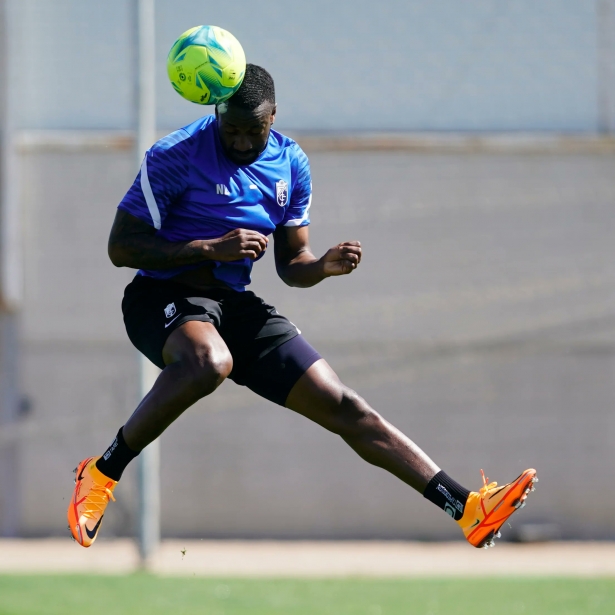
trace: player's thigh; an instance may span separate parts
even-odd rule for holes
[[[230,351],[214,325],[208,322],[194,320],[185,322],[173,331],[168,337],[163,347],[162,354],[165,365],[181,362],[196,371],[202,370],[206,372],[210,371],[223,378],[227,377],[232,369],[233,363]]]
[[[267,399],[301,414],[329,430],[344,436],[350,436],[358,430],[358,422],[374,412],[357,394],[343,384],[330,366],[320,355],[300,334],[271,351],[248,371],[247,377],[240,383],[246,385],[254,392]]]
[[[375,414],[363,399],[354,391],[342,383],[337,375],[323,358],[313,364],[297,381],[287,397],[286,407],[300,414],[333,432],[345,436],[350,436],[361,429],[361,422]]]
[[[296,327],[294,337],[271,349],[263,356],[252,363],[244,373],[231,373],[231,378],[238,384],[246,386],[260,396],[281,406],[285,407],[290,392],[297,382],[310,367],[321,359],[320,355],[300,334],[296,334]],[[270,343],[276,343],[276,337],[272,335],[269,339]]]
[[[340,403],[343,395],[343,386],[338,376],[325,360],[321,358],[316,362],[300,377],[292,388],[286,400],[286,407],[302,414],[308,415],[318,408],[333,406]]]

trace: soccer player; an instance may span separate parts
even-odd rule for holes
[[[458,522],[468,541],[475,547],[491,546],[502,524],[521,506],[538,478],[532,468],[501,488],[485,479],[478,493],[465,488],[438,467],[416,444],[383,418],[356,393],[348,388],[291,322],[246,288],[254,262],[263,256],[273,235],[276,270],[287,286],[310,287],[329,277],[351,274],[361,263],[361,244],[357,241],[340,242],[318,259],[311,251],[308,239],[311,181],[308,159],[296,142],[271,129],[276,113],[274,83],[268,71],[248,63],[242,85],[229,100],[216,106],[215,116],[206,116],[160,140],[147,152],[137,178],[119,206],[109,239],[109,256],[115,266],[140,269],[126,289],[122,307],[127,333],[134,346],[163,370],[154,385],[102,455],[85,459],[77,465],[74,493],[68,509],[69,526],[75,540],[87,548],[95,541],[109,500],[128,463],[196,401],[212,393],[227,377],[273,402],[297,412],[338,435],[366,461],[391,472]]]

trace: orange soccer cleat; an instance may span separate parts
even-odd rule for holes
[[[117,482],[109,478],[100,472],[96,466],[97,457],[91,457],[81,461],[75,470],[75,487],[67,512],[69,528],[74,539],[82,546],[89,547],[96,539],[106,507],[110,500],[116,501],[113,494]]]
[[[525,506],[525,501],[529,493],[535,489],[535,485],[538,481],[535,469],[527,469],[514,481],[498,488],[496,481],[487,485],[487,480],[482,469],[483,486],[479,492],[471,492],[467,501],[463,517],[457,522],[461,527],[467,540],[474,546],[478,548],[486,548],[494,546],[494,539],[500,537],[499,529],[515,511]]]

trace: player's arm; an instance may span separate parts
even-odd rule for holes
[[[309,226],[279,226],[274,233],[274,250],[277,273],[288,286],[307,288],[313,286],[328,277],[350,274],[357,267],[361,260],[361,246],[359,241],[349,241],[341,243],[328,250],[321,258],[316,258],[309,247]]]
[[[155,228],[136,217],[122,210],[118,210],[111,230],[108,247],[109,258],[116,267],[128,267],[138,269],[168,269],[184,265],[198,263],[210,260],[223,261],[231,261],[245,258],[256,259],[267,246],[268,239],[258,232],[244,229],[236,229],[219,238],[206,240],[196,240],[184,242],[170,242],[158,236]]]

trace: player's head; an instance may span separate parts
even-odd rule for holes
[[[239,165],[248,165],[254,162],[267,145],[271,126],[274,122],[276,110],[274,81],[271,76],[264,68],[251,64],[247,64],[244,78],[240,87],[234,95],[225,102],[216,106],[216,114],[221,142],[226,155],[234,162]]]

